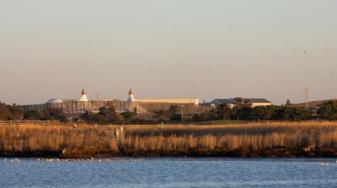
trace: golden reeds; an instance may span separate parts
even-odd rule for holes
[[[78,128],[74,128],[70,126],[54,125],[12,125],[10,126],[0,126],[0,151],[11,151],[15,152],[22,151],[26,152],[35,151],[61,151],[66,148],[83,147],[83,146],[97,149],[99,151],[117,151],[117,146],[116,139],[114,139],[110,132],[113,131],[107,127],[101,127],[97,128],[90,126],[82,126]]]
[[[69,125],[22,125],[0,126],[0,153],[16,152],[52,151],[61,152],[69,148],[82,148],[77,152],[90,149],[95,155],[101,153],[119,155],[136,155],[140,156],[157,155],[187,155],[192,154],[201,155],[226,155],[231,152],[253,151],[268,152],[276,148],[283,148],[285,152],[293,152],[305,154],[312,152],[319,152],[323,150],[330,150],[329,155],[337,155],[337,122],[265,122],[259,123],[225,125],[126,125],[122,131],[121,126],[97,126],[81,125],[76,128]]]

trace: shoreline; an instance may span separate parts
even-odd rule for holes
[[[4,151],[0,151],[0,158],[47,158],[70,159],[75,159],[108,158],[114,157],[127,158],[150,158],[183,157],[189,157],[206,158],[210,157],[221,158],[337,158],[337,151],[333,149],[321,149],[316,151],[306,152],[275,148],[275,149],[266,150],[262,151],[256,150],[249,151],[245,150],[229,151],[210,151],[204,152],[196,151],[187,153],[181,152],[177,152],[169,153],[161,151],[157,151],[136,153],[124,153],[104,152],[100,152],[94,151],[91,153],[87,151],[67,154],[63,155],[62,151],[43,151],[21,152]]]

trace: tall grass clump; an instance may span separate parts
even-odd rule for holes
[[[61,153],[67,150],[70,151],[77,148],[95,153],[115,152],[118,150],[117,146],[117,142],[114,138],[113,131],[108,127],[100,127],[96,128],[91,126],[81,126],[77,128],[74,128],[70,126],[58,125],[31,125],[20,125],[0,126],[0,153],[23,153],[40,152],[44,153],[49,152]]]

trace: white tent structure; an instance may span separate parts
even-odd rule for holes
[[[134,95],[132,89],[129,90],[129,95],[127,101],[130,102],[135,102],[136,100]]]
[[[81,97],[79,101],[82,102],[88,102],[89,101],[87,97],[87,95],[84,89],[83,88],[81,95]]]

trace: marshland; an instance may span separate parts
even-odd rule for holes
[[[170,125],[109,125],[103,126],[82,124],[75,126],[71,124],[54,123],[46,124],[28,124],[26,123],[10,125],[0,125],[0,156],[7,157],[49,157],[72,158],[111,157],[117,156],[144,157],[176,156],[215,157],[337,157],[337,122],[319,121],[304,121],[302,122],[251,122],[232,124],[206,125],[186,125],[182,124]]]

